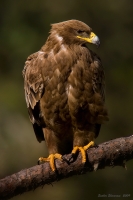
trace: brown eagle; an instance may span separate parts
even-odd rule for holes
[[[27,59],[23,72],[25,96],[30,119],[33,125],[34,131],[39,142],[45,140],[50,154],[48,158],[39,157],[39,161],[50,161],[50,166],[54,172],[55,168],[54,159],[58,158],[61,159],[63,154],[67,154],[69,153],[76,154],[77,151],[80,151],[82,155],[82,162],[86,162],[86,156],[85,152],[89,147],[94,145],[94,139],[98,136],[100,129],[102,123],[108,119],[107,111],[104,106],[105,98],[105,79],[104,70],[102,66],[100,58],[85,45],[88,43],[99,45],[100,43],[99,38],[93,33],[91,28],[83,22],[76,20],[69,20],[52,25],[49,36],[46,42],[39,51],[31,55]]]

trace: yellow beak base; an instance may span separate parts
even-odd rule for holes
[[[100,44],[100,41],[98,37],[95,33],[91,32],[89,36],[90,37],[85,37],[77,36],[77,38],[84,40],[89,43],[95,44],[98,45]]]

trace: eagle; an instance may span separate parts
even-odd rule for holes
[[[105,107],[105,73],[100,58],[93,51],[88,48],[87,43],[98,45],[99,47],[100,41],[98,37],[87,24],[77,20],[69,20],[50,25],[52,26],[48,37],[45,43],[40,50],[32,54],[27,59],[22,74],[23,74],[24,82],[25,97],[29,115],[36,137],[39,142],[45,140],[48,149],[49,155],[47,158],[41,157],[39,159],[39,164],[46,161],[50,162],[51,170],[56,171],[55,159],[62,159],[62,155],[70,153],[74,156],[77,152],[81,152],[82,158],[82,163],[86,163],[86,150],[94,145],[94,140],[98,135],[100,130],[101,124],[108,120],[108,113]]]

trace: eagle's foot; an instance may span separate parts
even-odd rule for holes
[[[74,147],[72,151],[72,155],[75,155],[79,150],[81,152],[82,158],[82,163],[85,163],[86,161],[86,152],[85,151],[89,148],[94,146],[94,141],[91,141],[90,143],[85,146],[81,147],[77,146]]]
[[[48,158],[40,157],[38,160],[38,164],[42,164],[40,163],[48,161],[50,164],[50,166],[53,172],[54,171],[56,170],[55,163],[55,159],[60,159],[61,160],[62,159],[62,155],[57,153],[55,154],[50,154]]]

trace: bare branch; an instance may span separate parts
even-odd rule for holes
[[[49,163],[47,162],[43,164],[32,167],[28,169],[23,170],[10,176],[5,177],[5,178],[0,180],[0,199],[2,200],[9,199],[16,195],[21,194],[28,191],[33,190],[38,187],[47,184],[51,184],[51,183],[77,174],[81,174],[92,171],[105,168],[107,166],[124,166],[125,168],[125,162],[133,158],[133,134],[132,136],[115,139],[101,144],[95,147],[91,148],[87,150],[87,161],[85,165],[84,166],[81,162],[81,157],[80,153],[74,161],[70,163],[65,161],[56,160],[55,162],[57,170],[56,172],[52,172],[50,168]],[[71,154],[67,155],[65,155],[62,157],[66,160],[70,160],[71,156]]]

